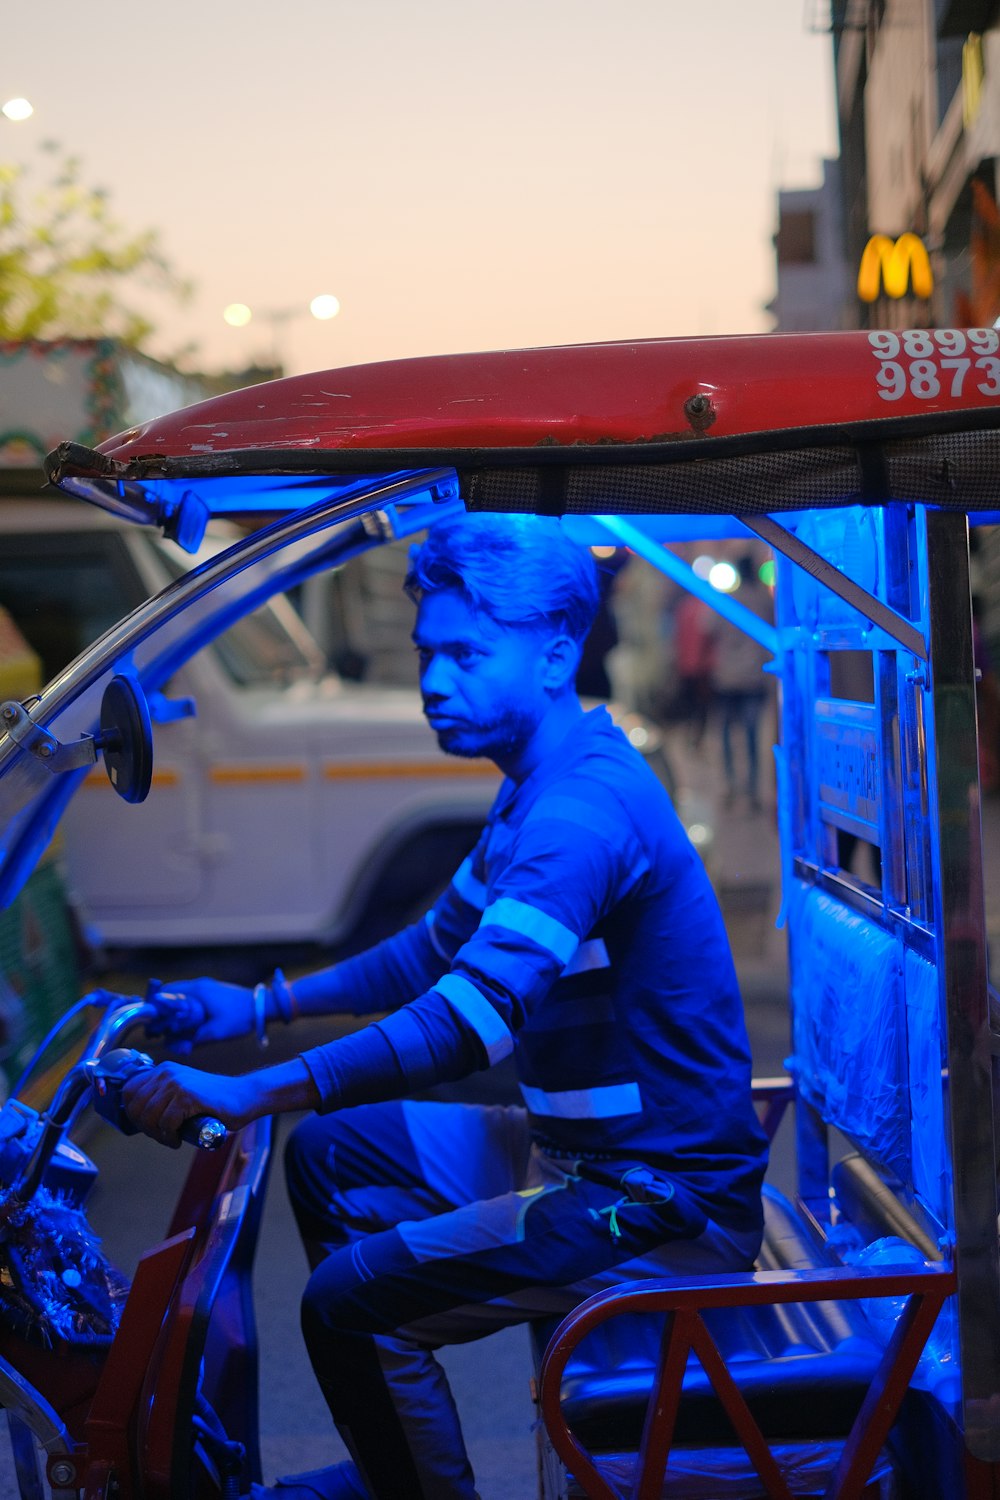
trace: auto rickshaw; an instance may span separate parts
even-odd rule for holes
[[[210,516],[239,520],[244,538],[140,607],[30,701],[0,706],[0,796],[4,825],[0,891],[9,901],[50,839],[66,801],[100,756],[127,801],[147,795],[157,736],[170,731],[166,684],[186,655],[268,595],[306,580],[373,536],[416,529],[447,506],[556,515],[583,545],[624,544],[751,632],[770,650],[781,693],[777,777],[791,1046],[787,1078],[759,1081],[760,1112],[772,1130],[788,1108],[796,1142],[796,1193],[766,1192],[766,1237],[757,1268],[743,1275],[661,1280],[599,1294],[554,1328],[538,1326],[539,1484],[543,1497],[872,1495],[982,1499],[1000,1494],[1000,1311],[995,1084],[1000,1025],[987,969],[969,528],[1000,518],[994,469],[1000,442],[1000,333],[991,328],[629,342],[400,361],[287,379],[186,408],[88,450],[66,443],[48,459],[53,484],[196,548]],[[53,1495],[238,1495],[254,1475],[253,1326],[246,1281],[266,1156],[266,1130],[197,1159],[173,1228],[98,1339],[59,1362],[21,1327],[0,1332],[0,1402],[15,1414],[21,1448],[43,1443]],[[709,587],[669,544],[716,536],[763,539],[778,561],[773,628]],[[63,1114],[8,1129],[7,1198],[66,1179],[52,1141],[76,1109],[76,1095]],[[850,851],[860,842],[876,852],[875,873],[857,874]]]

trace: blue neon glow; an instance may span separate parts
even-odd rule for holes
[[[395,470],[377,474],[311,476],[229,475],[189,478],[150,478],[139,481],[107,481],[69,475],[59,482],[62,490],[136,524],[158,527],[187,552],[196,552],[203,540],[208,522],[214,518],[259,516],[263,517],[307,511],[310,506],[362,496],[389,483],[412,478],[422,471]],[[428,504],[459,503],[458,479],[453,473],[428,470],[428,491],[409,498]],[[428,523],[407,521],[401,507],[392,507],[402,536]]]
[[[611,535],[691,593],[702,599],[724,618],[751,637],[774,656],[779,651],[776,627],[761,619],[734,597],[721,593],[699,577],[689,565],[661,545],[650,540],[635,522],[618,516],[603,515],[596,518]]]

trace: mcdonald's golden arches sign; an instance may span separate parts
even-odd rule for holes
[[[863,252],[858,273],[857,288],[859,297],[866,302],[875,302],[882,291],[890,298],[899,299],[904,297],[911,286],[914,297],[928,299],[933,291],[933,277],[928,253],[921,239],[913,232],[906,232],[894,241],[887,235],[876,234],[869,239]]]

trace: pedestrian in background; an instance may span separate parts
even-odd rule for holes
[[[759,722],[767,694],[767,685],[762,669],[771,654],[749,635],[727,621],[720,620],[716,628],[714,675],[715,693],[721,712],[721,741],[726,782],[726,803],[731,806],[739,793],[734,746],[734,730],[741,729],[745,748],[745,791],[752,811],[761,810],[759,779]],[[773,621],[773,603],[770,590],[761,582],[752,555],[742,556],[737,565],[740,580],[737,596],[739,602],[766,621]]]
[[[677,681],[675,704],[677,716],[688,725],[688,738],[692,748],[700,747],[707,725],[709,710],[714,694],[714,674],[716,650],[714,613],[703,600],[685,591],[674,609],[674,652]]]

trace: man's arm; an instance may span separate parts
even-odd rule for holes
[[[230,1130],[239,1128],[264,1115],[317,1108],[320,1099],[311,1075],[300,1058],[295,1060],[239,1077],[219,1076],[176,1063],[167,1062],[151,1070],[142,1070],[123,1088],[123,1098],[128,1114],[146,1134],[175,1149],[181,1144],[179,1130],[187,1119],[206,1115],[221,1120]]]
[[[485,902],[485,888],[475,874],[476,852],[465,859],[434,907],[423,919],[362,953],[323,970],[297,978],[292,984],[285,983],[288,999],[272,993],[268,1002],[268,1019],[281,1017],[289,999],[297,1015],[351,1014],[366,1015],[395,1010],[427,990],[448,970],[456,952],[477,927]]]
[[[515,1031],[575,957],[580,941],[649,867],[628,820],[613,809],[603,811],[592,801],[563,796],[541,800],[518,833],[505,868],[494,884],[477,928],[456,952],[450,969],[416,1000],[349,1037],[341,1038],[302,1054],[319,1091],[321,1111],[395,1097],[490,1066],[513,1051]]]
[[[424,918],[358,955],[289,982],[277,970],[270,984],[252,988],[223,982],[206,976],[162,986],[159,993],[165,1011],[150,1035],[162,1034],[181,1043],[218,1041],[245,1035],[267,1022],[328,1015],[369,1015],[395,1010],[430,988],[447,971],[453,955],[478,924],[484,902],[484,890],[473,872],[472,855],[464,861],[436,905]],[[175,1024],[171,1012],[170,1001],[188,1002],[181,1021]],[[200,1019],[195,1031],[189,1019],[192,1002]]]
[[[226,1123],[241,1124],[268,1112],[313,1108],[320,1112],[402,1096],[436,1083],[457,1080],[510,1054],[517,1028],[574,957],[580,940],[643,872],[643,854],[627,826],[601,815],[594,806],[562,798],[539,810],[520,831],[508,863],[474,932],[458,949],[451,967],[416,999],[354,1033],[308,1051],[293,1062],[231,1080],[169,1064],[135,1081],[125,1092],[130,1115],[155,1137],[174,1145],[179,1124],[192,1114],[215,1113]]]

